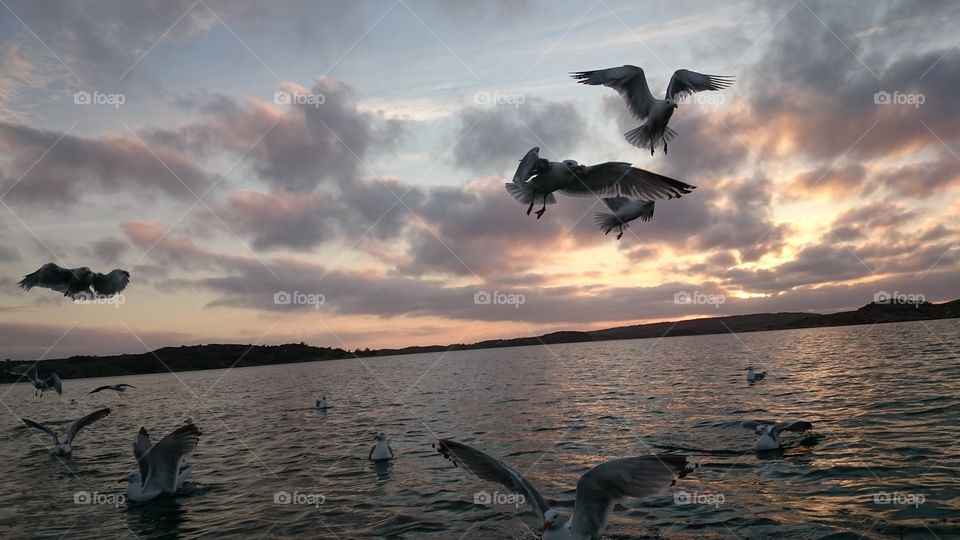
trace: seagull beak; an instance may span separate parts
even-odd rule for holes
[[[547,531],[549,527],[549,522],[545,521],[544,522],[542,528],[543,531]]]

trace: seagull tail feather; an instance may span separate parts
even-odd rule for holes
[[[593,217],[595,223],[606,235],[615,228],[621,225],[620,221],[613,213],[595,213]],[[624,224],[625,228],[626,224]]]

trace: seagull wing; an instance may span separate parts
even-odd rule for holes
[[[133,385],[128,384],[124,383],[122,383],[116,386],[120,387],[124,387],[133,388],[137,388]]]
[[[21,419],[22,422],[29,427],[35,428],[45,432],[51,436],[55,444],[59,444],[59,439],[57,433],[49,428],[43,425],[33,421],[26,419]]]
[[[713,91],[727,88],[733,84],[735,78],[726,76],[707,75],[684,69],[679,69],[673,75],[669,83],[666,94],[666,98],[671,99],[676,99],[702,91],[712,90]]]
[[[184,457],[195,449],[201,434],[200,430],[193,424],[186,424],[164,437],[154,445],[150,446],[140,461],[146,461],[149,475],[143,480],[144,485],[155,484],[166,492],[174,492],[177,488],[176,480],[180,469],[180,465]]]
[[[603,463],[584,474],[577,483],[575,508],[571,521],[571,530],[573,538],[599,538],[606,523],[609,513],[617,501],[626,497],[646,497],[657,493],[674,483],[676,477],[683,477],[693,469],[688,467],[686,455],[661,454],[619,459]]]
[[[88,393],[88,394],[97,393],[104,390],[111,389],[111,385],[105,385],[96,388]]]
[[[744,421],[741,425],[743,428],[755,431],[757,428],[768,425],[773,425],[773,422],[765,421]]]
[[[639,120],[645,120],[649,115],[655,99],[649,89],[644,72],[641,68],[629,65],[599,70],[570,73],[572,77],[582,84],[593,85],[603,85],[614,89],[623,96],[633,116]]]
[[[96,292],[102,295],[110,296],[118,293],[124,290],[129,282],[129,273],[123,270],[115,269],[107,274],[95,273],[92,279],[92,284]]]
[[[633,167],[627,162],[607,162],[601,164],[585,167],[568,186],[560,191],[569,196],[623,196],[650,200],[660,198],[675,198],[691,192],[696,187],[677,180],[641,169]]]
[[[65,443],[70,444],[81,430],[92,423],[105,417],[110,414],[111,410],[108,408],[103,408],[87,415],[75,421],[68,432]]]
[[[528,179],[535,175],[542,166],[541,162],[545,161],[538,156],[539,147],[534,147],[521,159],[519,165],[513,178],[513,183],[518,184],[522,184],[526,183]]]
[[[133,446],[134,455],[136,459],[140,472],[141,486],[146,485],[146,481],[150,471],[148,460],[146,456],[152,446],[148,433],[145,428],[141,427],[135,440]]]
[[[58,394],[62,394],[62,381],[56,373],[52,373],[51,376],[46,379],[45,383],[49,386],[53,388]]]
[[[19,287],[28,291],[34,287],[48,288],[66,294],[70,291],[70,286],[75,278],[74,271],[63,268],[53,263],[47,263],[35,272],[25,275],[23,279],[18,283]]]
[[[795,421],[793,422],[782,422],[774,425],[773,430],[776,433],[783,431],[803,432],[812,429],[813,427],[812,423],[805,421]]]
[[[622,196],[620,197],[614,197],[606,198],[602,199],[603,201],[610,210],[615,212],[625,204],[631,200]]]
[[[457,466],[461,466],[466,470],[479,478],[500,484],[518,493],[522,493],[533,508],[538,518],[542,518],[544,514],[549,508],[542,496],[522,475],[497,459],[481,451],[461,443],[445,439],[440,439],[437,446],[438,452]]]

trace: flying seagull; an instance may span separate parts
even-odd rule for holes
[[[753,367],[746,368],[747,372],[747,376],[746,377],[748,382],[756,382],[764,379],[767,373],[766,371],[760,372],[755,372]]]
[[[619,234],[615,237],[619,240],[624,235],[624,228],[627,228],[630,221],[640,219],[645,222],[653,218],[655,202],[651,201],[632,199],[624,197],[603,198],[603,200],[612,213],[594,213],[594,221],[607,235],[615,228],[619,228]]]
[[[753,430],[757,433],[758,437],[754,444],[753,449],[757,451],[775,450],[781,447],[781,443],[779,437],[779,433],[783,431],[803,432],[812,429],[812,423],[806,421],[784,422],[779,423],[755,421],[746,421],[742,423],[742,427]]]
[[[106,274],[94,272],[88,267],[82,267],[71,269],[65,269],[53,263],[47,263],[35,272],[26,275],[18,284],[21,288],[28,291],[34,287],[50,288],[74,299],[83,297],[89,299],[95,298],[94,291],[101,296],[111,296],[124,290],[130,281],[130,273],[124,270],[115,269]]]
[[[62,393],[62,381],[55,372],[45,379],[40,379],[35,368],[30,371],[28,371],[26,375],[35,388],[35,396],[42,397],[44,390],[54,389],[58,395]]]
[[[642,67],[628,65],[614,68],[570,73],[572,77],[582,84],[608,86],[622,95],[634,118],[645,123],[639,127],[626,133],[625,138],[635,146],[649,149],[652,156],[656,146],[662,142],[664,153],[667,153],[667,144],[677,133],[667,126],[677,106],[677,100],[684,96],[707,90],[719,90],[727,88],[734,83],[734,77],[707,75],[684,69],[675,71],[667,88],[665,99],[661,100],[654,97],[651,93]]]
[[[153,499],[162,494],[172,494],[179,490],[192,471],[192,466],[184,464],[184,458],[195,449],[201,433],[195,424],[189,422],[162,438],[156,444],[152,444],[145,428],[141,427],[133,445],[134,453],[139,469],[127,474],[127,498],[132,501],[143,502]]]
[[[101,386],[89,392],[89,394],[97,393],[106,390],[111,390],[115,391],[119,393],[124,393],[127,388],[137,388],[131,384],[121,383],[122,384],[107,385]]]
[[[534,147],[522,158],[512,182],[505,184],[507,191],[521,203],[528,204],[528,216],[536,203],[542,201],[543,207],[535,213],[539,219],[546,210],[546,204],[556,204],[555,190],[570,196],[628,196],[646,199],[679,197],[692,191],[695,186],[632,166],[625,162],[607,162],[590,166],[582,165],[573,160],[553,162],[538,157],[539,147]]]
[[[562,513],[549,507],[542,496],[529,481],[516,471],[490,455],[464,444],[442,438],[437,445],[438,452],[451,461],[479,478],[498,483],[524,496],[526,501],[530,503],[538,517],[543,519],[543,540],[589,540],[600,538],[611,510],[617,501],[626,497],[648,497],[675,483],[677,477],[683,477],[694,469],[688,465],[686,456],[670,454],[649,455],[612,460],[598,465],[581,476],[577,484],[575,505],[572,517],[564,523]]]
[[[368,455],[368,459],[372,461],[377,461],[393,459],[395,457],[392,448],[390,447],[384,432],[378,432],[375,438],[376,444],[372,446]]]
[[[71,444],[78,434],[80,430],[96,421],[105,417],[112,411],[108,408],[104,408],[89,414],[75,421],[70,428],[63,442],[61,442],[57,433],[46,426],[36,422],[26,419],[21,419],[24,424],[32,428],[38,429],[47,433],[53,438],[54,444],[50,451],[54,456],[65,456],[71,453]]]

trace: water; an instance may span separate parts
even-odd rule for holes
[[[516,348],[130,377],[65,381],[65,395],[35,398],[29,385],[0,386],[5,412],[0,443],[0,538],[209,538],[213,537],[322,538],[531,538],[537,521],[525,507],[474,505],[475,493],[506,490],[471,477],[441,458],[430,446],[437,437],[455,438],[493,453],[530,477],[545,496],[569,512],[579,475],[603,460],[658,451],[683,452],[695,457],[702,467],[658,497],[625,501],[611,513],[608,538],[960,538],[960,325],[955,320],[917,323]],[[191,459],[195,472],[181,497],[148,505],[111,505],[126,486],[121,480],[133,465],[131,442],[141,425],[156,439],[191,415],[205,433]],[[17,426],[16,415],[39,421],[76,418],[101,406],[112,406],[113,414],[80,434],[71,457],[62,463],[48,454],[49,437]],[[786,435],[784,454],[760,457],[749,451],[753,435],[737,425],[744,419],[810,419],[814,432]],[[377,430],[386,431],[399,458],[388,468],[375,468],[365,458]],[[137,385],[125,395],[85,393],[94,387],[117,381]],[[771,372],[761,384],[748,386],[742,369],[749,363]],[[322,392],[335,407],[326,413],[308,409]],[[922,504],[877,504],[873,498],[883,491],[905,502]],[[75,504],[76,492],[95,493],[100,504]],[[276,504],[276,493],[296,493],[296,503]],[[703,504],[677,504],[686,494]]]

